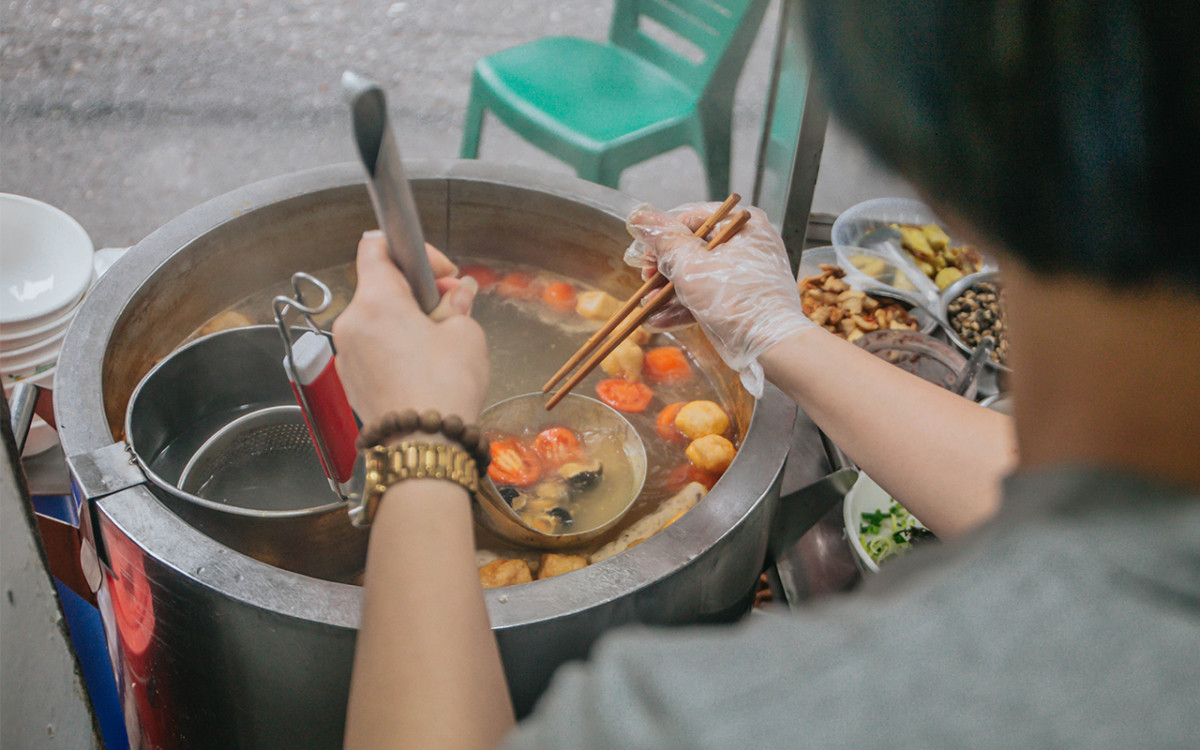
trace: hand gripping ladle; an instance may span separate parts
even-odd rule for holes
[[[404,274],[422,311],[428,314],[437,306],[439,298],[432,269],[429,262],[417,209],[388,119],[385,95],[378,83],[353,71],[345,71],[342,77],[343,90],[351,111],[355,141],[367,175],[367,186],[379,226],[386,238],[391,258]]]

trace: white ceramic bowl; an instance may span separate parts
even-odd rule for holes
[[[61,316],[41,326],[35,327],[22,332],[6,334],[0,334],[0,352],[10,353],[48,340],[65,331],[79,310],[80,304],[77,303]]]
[[[6,387],[20,381],[43,375],[55,367],[59,352],[56,348],[52,354],[40,360],[9,362],[0,357],[0,379]]]
[[[16,348],[12,348],[0,343],[0,369],[6,369],[6,365],[10,362],[36,362],[42,360],[51,355],[56,355],[61,348],[63,340],[67,331],[67,326],[63,326],[62,330],[41,339],[27,346]],[[69,325],[70,318],[66,321]]]
[[[54,386],[56,368],[53,366],[29,377],[17,382],[25,382],[35,385],[41,386],[52,390]],[[4,378],[3,388],[6,396],[11,396],[11,392],[15,386],[16,382],[10,382],[8,378]]]
[[[878,573],[880,568],[863,546],[860,537],[861,514],[886,510],[893,501],[890,495],[864,473],[860,472],[857,480],[845,497],[843,503],[843,517],[845,533],[856,563],[863,575]]]
[[[60,317],[78,302],[89,286],[93,275],[93,245],[85,230],[71,217],[57,208],[27,197],[0,193],[0,266],[3,270],[3,278],[0,282],[0,334],[11,335],[44,326]]]

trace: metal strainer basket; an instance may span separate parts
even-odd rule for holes
[[[312,441],[299,406],[283,405],[256,410],[237,418],[214,433],[195,453],[184,468],[179,481],[179,489],[208,500],[256,510],[292,510],[317,506],[329,502],[329,491]]]

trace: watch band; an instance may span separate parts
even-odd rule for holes
[[[357,504],[352,500],[349,512],[352,524],[359,527],[369,526],[377,511],[380,500],[390,486],[405,479],[436,478],[455,482],[474,495],[479,491],[479,473],[475,458],[461,446],[453,443],[428,443],[413,441],[405,441],[393,446],[387,447],[377,445],[367,449],[364,454],[366,474],[362,498]]]

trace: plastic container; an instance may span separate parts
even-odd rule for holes
[[[962,351],[969,355],[973,349],[961,337],[950,323],[948,309],[950,304],[965,292],[981,283],[990,283],[1002,289],[1002,283],[998,272],[984,271],[963,277],[949,286],[941,296],[937,313],[938,318],[951,342]],[[1006,365],[989,358],[985,365],[986,369],[993,371],[1011,372],[1011,368]]]
[[[933,295],[887,284],[863,271],[858,267],[859,259],[880,260],[886,267],[876,272],[893,281],[896,276],[888,276],[888,269],[895,273],[904,274],[904,278],[909,278],[912,272],[907,271],[892,258],[882,257],[876,251],[846,246],[828,246],[809,249],[803,252],[797,274],[797,281],[822,274],[821,265],[835,265],[845,271],[844,281],[853,289],[866,292],[877,298],[898,301],[916,318],[920,332],[932,334],[942,325],[933,310],[937,299],[936,288]]]
[[[866,201],[855,205],[840,214],[833,224],[831,231],[832,245],[859,246],[864,235],[871,230],[894,223],[923,225],[933,223],[940,224],[932,209],[920,201],[904,198],[879,198]]]
[[[937,224],[945,230],[945,226],[930,207],[920,201],[904,198],[878,198],[859,203],[840,214],[831,228],[831,240],[834,245],[845,246],[868,247],[885,253],[908,269],[914,281],[921,284],[923,294],[931,303],[931,307],[935,307],[940,291],[930,278],[919,269],[908,254],[895,242],[864,240],[865,235],[873,230],[893,224],[907,224],[918,225]],[[980,271],[996,271],[998,266],[984,255]],[[952,236],[951,244],[956,246],[963,243],[954,242]]]
[[[881,330],[868,333],[854,342],[869,352],[921,378],[944,388],[949,388],[965,365],[967,359],[951,346],[930,335],[916,331]],[[977,384],[973,383],[963,396],[973,400],[977,393]]]

